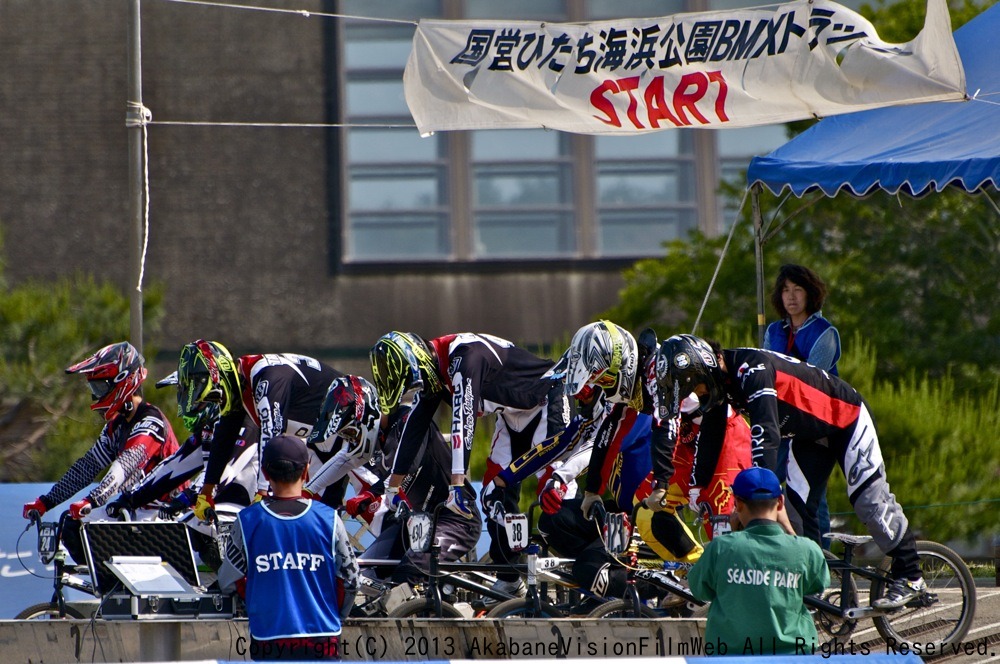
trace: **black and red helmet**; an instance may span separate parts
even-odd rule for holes
[[[93,400],[91,410],[102,411],[105,420],[110,421],[121,411],[129,411],[132,407],[131,398],[141,386],[147,374],[143,357],[129,342],[120,342],[106,346],[84,360],[73,365],[66,369],[66,373],[73,374],[77,373],[82,374],[87,378]]]
[[[379,437],[381,416],[376,387],[364,378],[353,375],[345,375],[334,380],[329,387],[318,418],[309,439],[309,443],[319,443],[338,436],[344,440],[345,454],[350,458],[358,458],[366,462],[371,459],[377,447]]]

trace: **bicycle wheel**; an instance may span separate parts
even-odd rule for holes
[[[486,614],[485,618],[553,618],[564,617],[565,613],[549,603],[544,601],[540,603],[541,610],[540,615],[536,613],[533,606],[525,598],[514,598],[501,602],[495,606]]]
[[[34,605],[25,609],[18,614],[14,619],[21,620],[57,620],[62,619],[59,614],[59,610],[58,605],[46,602]],[[79,611],[67,605],[65,608],[65,619],[82,619],[85,617]]]
[[[826,590],[821,593],[820,598],[845,609],[859,606],[859,594],[854,574],[849,577],[848,598],[842,598],[842,580],[843,576],[841,570],[830,568],[831,581]],[[829,635],[834,641],[850,635],[856,627],[857,620],[844,619],[841,615],[827,612],[817,609],[814,614],[814,620],[819,634]],[[824,554],[827,560],[840,560],[837,556],[824,549]]]
[[[594,618],[626,619],[647,618],[657,618],[661,616],[652,608],[643,604],[639,604],[639,616],[635,615],[634,607],[630,607],[624,599],[613,599],[602,604],[589,613],[587,617]]]
[[[387,617],[394,618],[434,618],[438,617],[432,600],[424,598],[407,601],[393,609]],[[461,618],[465,616],[454,606],[446,602],[441,602],[441,617],[446,618]]]
[[[953,644],[959,644],[972,624],[975,612],[976,596],[974,580],[963,560],[952,550],[935,542],[917,541],[916,545],[924,580],[927,585],[927,592],[905,606],[890,613],[873,617],[873,621],[878,632],[889,643],[890,639],[898,645],[907,643],[910,650],[921,654],[938,655]],[[871,589],[871,601],[884,596],[887,583],[875,580]],[[890,569],[891,557],[886,557],[879,568],[884,572]]]

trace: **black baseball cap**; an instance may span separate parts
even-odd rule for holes
[[[262,455],[262,464],[265,469],[277,462],[284,461],[288,462],[296,467],[305,468],[309,462],[309,454],[304,441],[298,437],[282,434],[271,439],[264,447]]]

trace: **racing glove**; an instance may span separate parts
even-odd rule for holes
[[[32,521],[36,519],[41,519],[43,515],[48,509],[42,501],[42,497],[40,496],[32,502],[24,504],[24,510],[23,514],[25,519]]]
[[[173,521],[177,515],[191,508],[191,496],[187,489],[172,499],[168,504],[161,507],[158,513],[158,518],[162,520]]]
[[[368,511],[375,512],[382,501],[370,491],[364,491],[346,501],[345,508],[349,515],[356,518],[361,514]]]
[[[69,509],[71,517],[75,519],[80,519],[86,517],[92,511],[92,505],[89,499],[85,498],[82,500],[72,503]]]
[[[540,496],[540,501],[543,512],[550,515],[556,514],[562,506],[563,499],[566,494],[566,487],[560,480],[553,478],[548,481]]]
[[[386,503],[388,508],[392,510],[398,510],[401,505],[405,503],[409,508],[410,504],[405,492],[400,487],[386,486],[383,499]]]
[[[470,506],[466,497],[463,491],[463,485],[451,485],[449,489],[449,496],[446,502],[445,507],[458,515],[470,520],[474,518],[475,514]]]
[[[592,509],[595,504],[601,502],[601,495],[589,492],[585,492],[581,505],[581,510],[587,520],[592,520]]]
[[[32,502],[24,504],[23,513],[23,518],[30,520],[34,520],[39,518],[46,513],[47,507],[39,496]]]
[[[130,498],[124,491],[118,498],[110,502],[105,505],[105,511],[110,518],[119,519],[124,511],[132,510],[132,506]]]
[[[656,487],[644,501],[645,506],[650,510],[654,512],[658,512],[667,509],[667,490],[662,487]]]
[[[504,503],[505,489],[491,482],[487,486],[482,498],[482,504],[488,519],[501,523],[506,511]]]
[[[193,511],[196,517],[203,522],[213,522],[217,517],[215,509],[215,505],[214,498],[203,494],[199,493]]]

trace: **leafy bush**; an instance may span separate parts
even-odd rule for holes
[[[842,374],[867,400],[876,423],[890,484],[918,536],[943,541],[958,538],[971,538],[995,532],[997,524],[996,512],[1000,504],[1000,445],[995,444],[1000,437],[1000,381],[990,389],[976,395],[962,394],[949,374],[939,378],[911,375],[897,384],[874,381],[875,353],[871,344],[856,334],[847,346]],[[834,471],[828,494],[832,512],[851,512],[842,473]],[[848,518],[848,522],[860,527],[856,519]]]
[[[129,330],[129,301],[117,288],[84,276],[76,276],[52,282],[31,282],[12,288],[0,285],[0,388],[0,482],[50,481],[58,479],[74,460],[91,447],[104,420],[89,410],[89,393],[80,376],[67,376],[64,369],[104,345],[127,338]],[[159,288],[147,290],[144,319],[154,328],[162,296]]]

